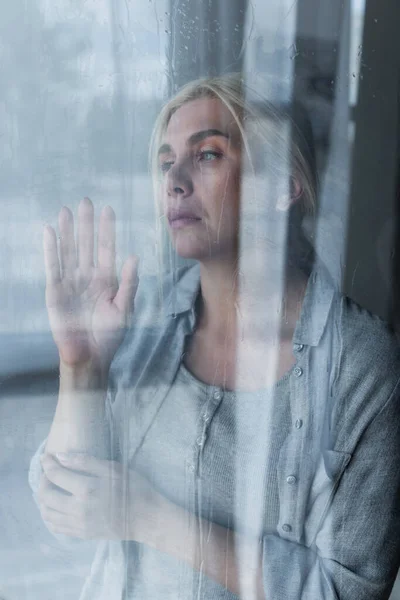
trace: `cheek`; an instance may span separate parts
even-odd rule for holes
[[[240,198],[240,178],[237,172],[231,169],[226,175],[223,181],[221,181],[218,190],[219,204],[226,214],[227,218],[230,215],[236,219],[239,212]],[[229,213],[226,212],[229,207]]]
[[[198,180],[198,185],[199,195],[206,210],[211,212],[219,214],[222,208],[226,209],[228,205],[233,208],[238,209],[240,198],[240,177],[237,169],[227,169],[223,172],[209,173],[200,176]]]

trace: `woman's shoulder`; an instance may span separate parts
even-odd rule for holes
[[[387,374],[387,368],[393,368],[397,377],[400,377],[400,341],[390,324],[382,318],[374,314],[340,291],[340,287],[336,279],[334,280],[324,264],[319,264],[311,277],[310,294],[307,294],[307,309],[306,314],[307,320],[312,322],[306,326],[312,331],[320,331],[322,339],[331,352],[336,353],[334,363],[342,365],[348,364],[359,371],[363,371],[363,366],[368,369],[377,370],[382,367]]]
[[[336,422],[339,437],[344,436],[341,443],[345,446],[359,438],[364,430],[389,403],[397,405],[397,411],[400,417],[400,344],[393,330],[386,321],[370,312],[346,296],[337,294],[333,307],[330,325],[333,331],[332,356],[332,371],[333,423]]]
[[[353,363],[357,363],[360,369],[366,368],[370,369],[376,373],[380,370],[387,375],[392,371],[397,380],[400,376],[400,342],[393,329],[387,321],[364,308],[355,301],[344,295],[338,295],[334,312],[332,325],[338,324],[337,331],[338,342],[346,350]]]

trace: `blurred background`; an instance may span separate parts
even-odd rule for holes
[[[65,203],[75,210],[83,196],[91,197],[97,210],[110,203],[117,213],[119,266],[129,251],[140,254],[142,272],[157,273],[154,212],[151,185],[147,169],[147,150],[151,130],[160,105],[182,84],[196,76],[241,70],[255,88],[269,82],[278,102],[299,99],[308,107],[316,140],[321,193],[316,243],[319,254],[344,292],[368,309],[397,325],[399,253],[398,216],[399,175],[399,107],[400,5],[397,0],[273,0],[212,0],[56,0],[16,1],[2,4],[0,24],[0,242],[0,600],[48,600],[77,598],[93,554],[93,544],[83,543],[72,552],[56,542],[43,526],[26,479],[30,458],[48,432],[55,408],[58,380],[56,351],[50,335],[44,303],[44,274],[42,256],[42,231],[45,223],[56,225],[58,212]],[[399,588],[393,592],[393,600],[400,598]]]

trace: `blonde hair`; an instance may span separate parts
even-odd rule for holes
[[[157,153],[171,118],[176,111],[188,102],[203,98],[218,98],[230,112],[240,132],[242,144],[251,168],[255,172],[249,133],[251,130],[251,138],[269,146],[276,158],[275,167],[279,171],[289,158],[291,176],[296,178],[301,185],[302,193],[296,205],[298,205],[302,214],[315,214],[317,199],[317,181],[311,128],[303,109],[298,105],[293,105],[290,109],[278,108],[249,87],[238,72],[217,77],[203,78],[191,82],[182,87],[167,103],[160,112],[154,126],[149,149],[149,164],[154,190],[159,255],[162,265],[161,219],[159,197],[160,176]],[[288,149],[287,136],[283,132],[282,123],[289,123],[291,134],[291,142]]]

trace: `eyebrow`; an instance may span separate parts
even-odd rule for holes
[[[216,136],[221,136],[227,139],[230,139],[230,135],[217,129],[206,129],[208,130],[203,130],[195,133],[190,136],[188,140],[188,145],[194,145],[205,139],[209,137]],[[164,144],[159,148],[158,155],[171,152],[173,148],[168,144]]]

